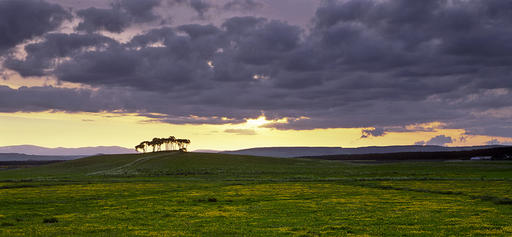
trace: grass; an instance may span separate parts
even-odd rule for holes
[[[98,156],[38,167],[0,171],[0,235],[5,236],[179,236],[360,236],[429,236],[433,235],[512,236],[512,162],[413,162],[374,164],[359,164],[343,162],[300,159],[284,159],[216,154],[186,153],[166,153]]]

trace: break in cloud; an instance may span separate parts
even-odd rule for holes
[[[145,114],[161,114],[153,120],[171,123],[237,123],[264,113],[270,119],[288,118],[288,122],[269,125],[279,129],[297,129],[374,127],[379,129],[362,131],[362,137],[383,136],[388,128],[439,121],[447,128],[466,129],[468,135],[483,135],[512,137],[512,66],[512,0],[472,0],[464,1],[430,0],[417,1],[401,0],[325,0],[319,5],[308,26],[297,25],[263,16],[247,16],[245,9],[272,7],[272,3],[261,4],[257,1],[223,1],[214,5],[209,1],[180,0],[166,1],[127,0],[114,2],[108,7],[91,7],[69,10],[58,5],[34,0],[0,0],[0,28],[4,34],[0,35],[0,51],[4,60],[2,68],[17,71],[21,76],[54,77],[61,81],[79,83],[95,89],[70,89],[50,87],[0,88],[0,111],[39,111],[43,110],[82,111],[118,111]],[[201,19],[199,24],[167,24],[159,14],[161,7],[187,7]],[[70,22],[76,22],[71,32],[58,31]],[[21,45],[26,54],[22,58],[14,51]],[[119,41],[127,31],[136,35]],[[216,16],[204,17],[213,10],[220,13]],[[145,28],[137,31],[142,23]],[[446,139],[437,143],[449,143]]]

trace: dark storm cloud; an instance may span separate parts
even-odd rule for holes
[[[474,127],[470,127],[468,128],[466,133],[469,135],[474,135],[485,134],[490,136],[499,137],[512,137],[512,128],[511,123],[507,120],[497,119],[495,119],[488,122],[492,122],[489,124],[485,123],[480,125],[481,126]],[[481,122],[483,121],[478,121]]]
[[[203,18],[205,14],[212,6],[207,1],[203,0],[189,0],[189,4],[191,8],[195,10],[198,14],[199,17]]]
[[[167,0],[166,2],[172,6],[178,5],[185,6],[190,8],[196,13],[198,18],[203,20],[207,18],[206,13],[212,9],[219,7],[214,3],[216,2],[213,1],[201,0]]]
[[[227,123],[223,116],[236,121],[257,117],[263,113],[269,118],[289,118],[288,123],[271,124],[266,126],[281,129],[343,128],[352,127],[375,127],[383,130],[363,131],[363,136],[383,135],[388,128],[435,121],[445,122],[447,128],[467,129],[468,134],[500,134],[506,137],[512,117],[506,115],[512,104],[512,46],[512,1],[491,1],[485,0],[457,1],[431,0],[415,1],[403,0],[387,1],[366,0],[322,1],[309,30],[283,22],[259,17],[235,17],[227,19],[220,25],[201,25],[193,24],[170,27],[158,27],[140,34],[125,43],[114,42],[103,36],[88,34],[61,36],[62,40],[49,33],[42,42],[26,46],[27,56],[24,60],[8,58],[5,65],[25,75],[54,75],[63,81],[76,82],[103,88],[128,88],[132,97],[120,97],[112,101],[138,98],[137,102],[118,105],[132,111],[143,110],[149,113],[161,113],[165,116],[156,120],[172,123],[185,123],[189,120],[202,123]],[[156,2],[145,7],[128,7],[128,0],[107,10],[121,12],[133,20],[118,18],[83,27],[86,32],[109,27],[111,32],[119,32],[134,22],[135,16],[149,20]],[[210,8],[197,0],[198,15],[203,16]],[[191,6],[194,1],[178,0],[172,2]],[[160,105],[166,102],[173,105],[173,110]],[[146,13],[133,13],[138,9]]]
[[[192,86],[199,80],[208,76],[210,71],[205,58],[213,54],[215,49],[207,45],[208,32],[193,39],[189,36],[178,35],[174,29],[168,28],[162,28],[134,38],[128,45],[115,45],[104,50],[83,52],[75,56],[73,60],[59,65],[55,72],[61,80],[98,85],[128,86],[151,91],[157,90],[164,91],[170,91],[174,89],[182,89],[188,86]],[[163,47],[152,47],[156,43],[161,43]]]
[[[152,21],[159,18],[153,11],[154,8],[160,5],[161,0],[122,0],[118,3],[121,8],[125,9],[128,14],[133,18],[135,22],[147,22]]]
[[[0,54],[4,51],[11,48],[24,41],[43,34],[47,32],[55,29],[61,25],[63,21],[70,18],[70,14],[60,6],[55,4],[50,4],[44,1],[28,0],[0,0]]]
[[[78,10],[77,15],[84,20],[75,28],[80,31],[93,32],[103,30],[118,33],[122,32],[122,31],[133,23],[139,23],[150,22],[158,19],[158,16],[153,13],[153,9],[160,4],[160,0],[121,0],[111,4],[111,8],[99,8],[91,7],[86,9]]]
[[[135,37],[125,45],[119,45],[113,44],[104,50],[84,51],[76,55],[70,60],[59,65],[54,72],[63,80],[67,81],[98,85],[129,86],[145,90],[168,92],[175,90],[189,89],[200,93],[209,94],[203,88],[215,86],[219,81],[228,83],[223,88],[238,90],[243,90],[244,84],[257,82],[252,77],[256,74],[270,74],[273,61],[278,61],[288,52],[298,47],[300,30],[296,27],[284,23],[255,18],[234,18],[225,22],[224,30],[211,25],[184,25],[177,28],[159,28]],[[250,91],[256,95],[258,96],[259,91]],[[222,97],[215,100],[224,100]],[[208,66],[209,61],[213,66]]]
[[[131,24],[129,15],[117,8],[107,9],[103,9],[92,7],[86,9],[80,10],[76,13],[79,17],[83,18],[83,22],[79,23],[79,25],[75,28],[80,31],[93,32],[101,30],[104,30],[117,33],[121,32]]]
[[[6,112],[29,111],[36,111],[57,110],[73,112],[85,111],[86,112],[96,112],[115,109],[115,106],[106,101],[101,98],[95,97],[92,91],[88,90],[67,89],[50,87],[22,87],[16,90],[5,86],[0,86],[0,112]]]
[[[46,75],[46,70],[52,69],[55,65],[57,59],[61,59],[67,57],[74,57],[74,55],[84,50],[99,50],[111,44],[117,45],[117,42],[105,36],[94,34],[80,35],[82,34],[71,34],[53,33],[45,35],[44,41],[36,43],[27,44],[24,48],[27,53],[27,57],[23,60],[10,57],[4,62],[4,66],[18,72],[23,76],[41,76]]]
[[[233,119],[215,116],[217,107],[203,109],[202,106],[189,105],[173,106],[180,103],[180,96],[174,95],[163,95],[159,93],[149,92],[142,92],[127,88],[93,89],[84,89],[58,88],[50,86],[40,87],[22,87],[18,89],[13,89],[6,86],[0,86],[0,112],[34,112],[51,110],[55,111],[78,112],[103,112],[103,111],[122,114],[125,113],[135,113],[141,116],[148,118],[145,122],[149,123],[153,122],[179,124],[240,124],[246,120],[240,119]],[[231,112],[223,111],[231,117],[253,117],[258,116],[256,112],[239,110]]]

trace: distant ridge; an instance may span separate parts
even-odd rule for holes
[[[413,145],[406,145],[404,146],[374,146],[354,148],[330,147],[264,147],[222,152],[220,153],[230,154],[249,155],[274,157],[289,158],[293,157],[316,156],[341,155],[366,154],[397,153],[402,152],[436,152],[459,151],[463,151],[501,147],[503,146],[498,145],[475,146],[459,147],[450,147],[427,145],[429,146]]]
[[[221,153],[223,152],[218,150],[204,149],[197,149],[199,150],[194,150],[191,152],[206,153]]]
[[[30,155],[15,153],[0,153],[0,162],[9,161],[55,161],[60,160],[58,161],[71,160],[81,158],[86,156],[57,156],[37,155]]]
[[[58,147],[56,148],[49,148],[31,145],[17,145],[15,146],[8,146],[0,147],[0,153],[16,153],[29,155],[50,156],[87,156],[99,154],[122,154],[135,153],[135,150],[117,146],[103,146],[91,147],[69,148]]]
[[[314,159],[337,160],[352,161],[371,161],[375,162],[402,161],[439,161],[472,160],[473,158],[476,160],[486,159],[495,160],[512,160],[512,146],[504,146],[494,147],[490,146],[486,148],[474,149],[469,149],[454,151],[443,151],[421,152],[405,152],[383,153],[355,154],[328,155],[324,156],[309,156],[303,158]]]
[[[246,149],[231,151],[225,151],[220,153],[228,154],[247,155],[259,156],[276,157],[287,158],[305,156],[333,155],[340,154],[343,152],[341,147],[262,147],[258,148],[254,148]]]

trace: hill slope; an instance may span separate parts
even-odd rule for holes
[[[109,177],[114,179],[125,177],[146,179],[152,177],[178,179],[235,180],[311,180],[341,178],[368,177],[385,177],[396,176],[409,177],[426,176],[430,177],[453,176],[480,177],[484,172],[474,172],[475,169],[492,166],[497,168],[486,173],[485,177],[510,177],[510,163],[496,161],[487,163],[473,162],[428,162],[390,163],[377,165],[373,164],[363,165],[355,163],[324,160],[325,157],[317,159],[291,158],[287,159],[251,156],[206,153],[159,152],[155,153],[112,155],[106,155],[94,156],[30,168],[5,170],[0,172],[0,180],[45,180],[51,179],[60,180],[104,180]]]
[[[80,176],[88,177],[101,176],[151,176],[174,175],[182,176],[193,175],[202,175],[219,174],[226,175],[226,177],[241,174],[256,174],[289,172],[298,167],[314,167],[323,163],[318,161],[299,159],[286,159],[262,157],[207,153],[203,153],[161,152],[156,153],[136,154],[106,155],[93,156],[89,157],[32,168],[5,171],[0,173],[0,178],[5,177],[15,178],[28,177],[54,177],[71,176],[75,177]]]

